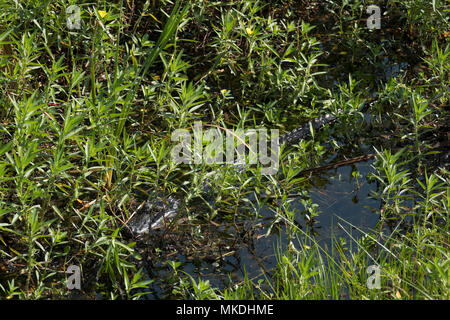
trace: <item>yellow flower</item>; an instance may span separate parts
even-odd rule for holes
[[[104,18],[107,14],[107,12],[102,10],[98,10],[98,14],[102,17],[100,18]]]
[[[225,94],[227,91],[227,89],[222,89],[221,92],[223,94]]]
[[[247,27],[246,30],[247,34],[251,36],[253,32],[253,30],[251,28]]]

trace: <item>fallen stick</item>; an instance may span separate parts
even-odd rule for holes
[[[368,154],[366,155],[357,157],[345,160],[340,161],[326,165],[309,169],[304,170],[298,173],[296,176],[305,175],[305,174],[317,172],[325,170],[334,169],[338,168],[338,167],[347,165],[363,161],[367,161],[375,156],[375,154]]]

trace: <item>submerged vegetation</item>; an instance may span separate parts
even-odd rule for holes
[[[103,298],[110,299],[171,298],[208,299],[449,299],[450,259],[449,255],[450,161],[449,101],[450,75],[450,7],[447,1],[404,0],[380,1],[213,1],[125,0],[108,1],[32,0],[0,1],[0,298],[13,299]],[[280,129],[281,135],[327,113],[336,117],[336,123],[311,132],[310,138],[282,148],[276,175],[261,175],[261,164],[243,167],[239,173],[230,165],[200,163],[180,164],[171,159],[172,135],[178,128],[191,130],[196,120],[227,132],[250,128]],[[318,216],[325,215],[311,197],[311,187],[326,184],[322,169],[369,159],[372,172],[366,176],[351,170],[357,185],[368,182],[376,186],[369,196],[380,204],[372,210],[379,222],[369,230],[337,216],[336,226],[347,235],[343,237],[331,235],[328,245],[316,239]],[[157,198],[167,202],[172,195],[181,201],[174,221],[165,221],[163,228],[142,238],[129,235],[127,222],[148,199]],[[283,242],[273,243],[276,259],[274,266],[252,266],[252,275],[246,265],[243,278],[225,273],[224,260],[270,234],[282,234]],[[219,286],[191,271],[203,261],[227,279]],[[71,290],[66,286],[69,266],[80,266],[82,273],[81,290]],[[367,7],[375,4],[381,8],[381,29],[367,28]],[[261,219],[263,210],[270,212],[270,218]],[[302,203],[301,211],[294,203]]]

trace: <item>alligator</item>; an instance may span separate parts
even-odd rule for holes
[[[132,215],[126,225],[126,235],[134,237],[139,237],[164,228],[177,214],[182,200],[173,195],[165,197],[160,193],[152,192],[147,201],[140,206]],[[293,130],[286,133],[279,137],[280,146],[286,146],[293,145],[310,136],[312,127],[315,132],[321,129],[327,124],[331,125],[336,122],[337,117],[329,114],[325,114],[312,120]],[[206,188],[208,181],[206,178],[202,183]]]

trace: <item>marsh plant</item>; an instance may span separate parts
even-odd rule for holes
[[[381,1],[381,29],[367,29],[367,10],[374,1],[309,1],[307,6],[302,2],[253,0],[222,2],[177,0],[139,1],[0,0],[0,295],[2,299],[59,299],[78,297],[113,299],[139,299],[151,292],[154,283],[166,279],[164,297],[188,298],[261,299],[449,299],[448,217],[450,198],[447,157],[449,88],[448,4],[444,1]],[[279,130],[279,136],[324,114],[333,114],[336,123],[315,131],[311,126],[308,138],[280,148],[277,171],[266,175],[263,164],[258,162],[238,169],[225,164],[176,163],[171,156],[175,145],[171,138],[177,130],[191,132],[197,121],[219,130],[222,134],[253,129]],[[378,225],[369,231],[339,219],[338,226],[348,237],[333,237],[332,245],[324,248],[315,237],[316,218],[324,213],[311,198],[311,187],[320,170],[305,171],[370,152],[374,159],[372,181],[378,185],[372,197],[380,201]],[[275,231],[289,240],[275,251],[276,267],[261,271],[257,280],[247,276],[218,288],[186,271],[168,248],[188,249],[216,263],[251,241]],[[171,196],[181,200],[178,215],[149,246],[126,232],[130,218],[155,194],[165,201]],[[258,230],[263,207],[271,212],[266,234],[257,236],[246,226],[255,224]],[[66,285],[71,265],[81,268],[81,289],[70,290]],[[380,265],[380,289],[367,288],[368,266]],[[204,231],[215,225],[234,230],[228,237],[209,239]],[[164,278],[147,271],[149,266],[162,266],[168,276]],[[294,206],[294,197],[305,207],[300,213]],[[389,65],[397,66],[397,72],[384,72]],[[354,173],[360,185],[368,178]],[[219,249],[204,253],[217,242]],[[359,237],[351,232],[361,228]]]

